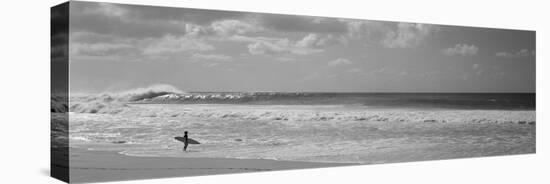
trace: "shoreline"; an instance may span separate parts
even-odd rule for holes
[[[284,170],[299,169],[320,168],[359,165],[361,164],[343,163],[302,162],[300,161],[285,161],[262,159],[245,159],[223,158],[190,158],[168,157],[137,157],[125,155],[112,151],[97,151],[87,150],[80,148],[69,148],[70,162],[69,170],[71,183],[81,183],[119,181],[143,179],[149,179],[211,175],[240,173]]]

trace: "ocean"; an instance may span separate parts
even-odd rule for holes
[[[313,93],[301,92],[297,93],[283,92],[252,92],[248,93],[238,92],[195,92],[197,93],[175,94],[167,94],[160,97],[156,97],[144,99],[137,98],[133,100],[143,103],[170,103],[193,104],[245,104],[268,105],[360,105],[373,107],[392,108],[437,108],[460,109],[490,109],[531,110],[535,109],[535,93]]]
[[[69,99],[70,123],[70,146],[96,150],[110,150],[132,156],[243,158],[322,162],[355,163],[381,163],[530,153],[535,153],[535,94],[531,93],[288,93],[266,92],[204,92],[142,91],[111,94],[72,95]],[[174,136],[180,136],[187,130],[190,137],[203,143],[199,145],[191,145],[188,152],[182,152],[182,143],[174,140]]]

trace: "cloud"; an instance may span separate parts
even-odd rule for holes
[[[342,22],[345,22],[348,30],[347,35],[349,38],[358,39],[364,39],[368,42],[382,42],[388,32],[393,31],[390,27],[391,24],[381,22],[365,20],[338,19]]]
[[[535,50],[528,51],[530,50],[528,49],[522,49],[514,53],[502,52],[497,52],[495,55],[495,56],[505,58],[515,58],[524,57],[535,56],[536,54]]]
[[[97,6],[97,8],[93,9],[94,8],[86,9],[85,9],[84,13],[101,14],[111,17],[124,17],[128,15],[129,14],[129,10],[120,6],[120,5],[109,3],[98,3]]]
[[[363,20],[341,19],[331,18],[283,15],[264,15],[260,17],[261,25],[270,30],[288,33],[307,33],[307,38],[310,43],[316,42],[317,46],[327,46],[339,44],[346,44],[353,40],[361,40],[370,43],[374,43],[389,48],[412,48],[418,46],[440,30],[439,26],[427,24],[411,23],[400,23],[382,22]]]
[[[238,35],[244,35],[250,33],[254,33],[259,32],[264,30],[264,28],[258,25],[252,20],[244,21],[246,20],[242,20],[226,19],[228,20],[215,21],[208,25],[201,25],[190,23],[185,23],[185,32],[186,36],[201,37],[207,37],[212,40],[224,41],[228,41],[228,38]]]
[[[431,35],[439,31],[439,27],[435,25],[424,24],[416,23],[397,23],[397,30],[391,30],[387,31],[385,37],[381,42],[383,46],[390,48],[408,48],[415,47],[419,45],[426,39]]]
[[[162,38],[154,40],[144,48],[143,53],[147,55],[157,55],[171,53],[176,53],[188,51],[204,51],[213,50],[214,48],[213,46],[203,41],[204,40],[195,39],[183,36],[178,36],[168,35]]]
[[[310,33],[304,37],[299,41],[296,44],[297,47],[306,48],[319,48],[326,47],[338,44],[344,42],[345,38],[329,34],[324,34]]]
[[[336,19],[339,21],[345,23],[348,31],[343,39],[342,43],[347,43],[352,40],[360,40],[368,44],[381,46],[387,48],[414,48],[421,45],[434,35],[440,31],[440,26],[430,24],[412,23],[401,23],[363,20],[345,19]]]
[[[248,47],[250,53],[255,55],[266,54],[271,55],[284,52],[290,52],[288,39],[280,39],[282,40],[272,41],[274,42],[269,41],[259,40],[257,42],[249,44],[247,47]]]
[[[481,65],[476,63],[477,64],[473,64],[472,67],[473,72],[474,70],[475,75],[479,76],[483,74],[485,72],[483,68],[481,68]]]
[[[120,61],[136,60],[142,53],[139,40],[127,38],[121,38],[111,35],[106,35],[89,32],[76,32],[74,31],[69,34],[69,54],[72,62],[75,61],[79,61],[82,59],[105,60]]]
[[[231,40],[235,41],[250,42],[247,46],[250,54],[259,55],[268,55],[289,54],[306,55],[315,53],[323,51],[322,49],[316,48],[316,44],[311,40],[311,36],[307,35],[302,39],[298,41],[292,41],[286,38],[279,38],[257,37],[243,37],[245,36],[232,37]]]
[[[311,33],[302,38],[302,40],[298,41],[296,44],[296,46],[301,47],[317,47],[319,44],[319,38],[318,34]]]
[[[214,24],[218,28],[222,29],[235,21],[223,21],[230,19],[239,19],[246,16],[251,13],[208,10],[148,6],[128,5],[106,3],[84,2],[73,2],[71,5],[71,29],[75,31],[84,31],[102,34],[113,35],[121,37],[141,38],[160,37],[164,36],[168,34],[176,35],[187,34],[190,29],[189,25],[209,27]],[[218,24],[213,23],[218,22]]]
[[[220,11],[191,9],[125,5],[106,3],[74,2],[71,20],[72,24],[71,35],[71,44],[76,46],[72,53],[75,59],[81,56],[98,56],[93,59],[100,60],[117,54],[130,54],[127,50],[132,50],[131,57],[146,59],[175,59],[176,55],[187,55],[191,53],[214,50],[214,46],[210,41],[223,40],[230,36],[256,32],[262,30],[253,19],[246,17],[244,13],[235,13]],[[236,19],[245,17],[242,21]],[[209,58],[219,60],[220,58]],[[201,17],[211,17],[205,19]]]
[[[324,51],[325,47],[331,46],[337,43],[337,38],[333,37],[329,35],[323,35],[315,33],[310,33],[297,40],[291,40],[287,38],[271,37],[254,37],[239,35],[234,35],[227,37],[218,39],[229,41],[249,43],[247,45],[250,54],[257,55],[277,55],[286,54],[307,55],[316,53]]]
[[[352,64],[353,62],[347,59],[343,58],[338,58],[334,60],[328,62],[328,66],[333,66],[348,65]]]
[[[205,63],[204,66],[209,67],[215,67],[220,65],[220,63]]]
[[[479,50],[479,48],[478,47],[474,45],[462,44],[456,44],[454,47],[443,49],[442,52],[444,55],[453,56],[457,55],[462,56],[471,56],[476,55]]]
[[[210,26],[213,31],[221,35],[226,35],[245,34],[251,32],[256,32],[261,30],[263,29],[259,26],[255,25],[242,21],[236,20],[224,20],[220,21],[217,21],[212,23]]]
[[[76,44],[71,44],[69,49],[71,54],[82,55],[93,56],[97,56],[114,55],[134,49],[135,48],[131,45],[126,44],[122,43],[91,43],[93,44],[85,43],[74,43]]]
[[[185,32],[187,36],[199,37],[202,36],[209,36],[215,34],[209,27],[202,26],[194,24],[185,24]]]
[[[216,61],[231,61],[232,59],[232,57],[227,55],[215,54],[204,54],[196,53],[191,56],[192,59],[201,61],[205,60]]]
[[[206,51],[215,50],[214,46],[201,39],[196,38],[192,36],[182,36],[168,35],[158,38],[126,38],[89,32],[72,32],[70,35],[70,44],[69,53],[72,60],[87,59],[101,60],[140,61],[151,59],[157,60],[162,59],[174,59],[179,55],[186,55]],[[211,57],[210,59],[223,59]]]
[[[166,19],[162,20],[150,21],[140,19],[136,16],[133,16],[136,12],[128,8],[133,6],[121,6],[116,4],[102,3],[78,2],[73,2],[71,5],[71,31],[82,31],[108,35],[115,35],[119,37],[137,38],[161,37],[167,34],[185,34],[185,23],[183,19],[175,20],[170,20]]]
[[[188,57],[194,54],[207,55],[202,52],[214,50],[217,45],[225,46],[231,44],[246,49],[251,54],[276,56],[273,58],[293,58],[293,55],[308,55],[323,52],[329,47],[350,42],[356,40],[391,48],[406,48],[418,46],[431,35],[439,30],[437,26],[422,24],[381,22],[304,16],[264,14],[207,10],[112,4],[108,3],[74,2],[72,6],[71,26],[71,44],[76,45],[72,56],[97,56],[93,59],[121,54],[120,57],[143,58],[138,60],[167,59],[176,60],[181,56]],[[209,57],[210,60],[223,60],[222,57]],[[195,59],[208,59],[197,55]],[[58,49],[54,52],[59,55],[62,50]],[[276,59],[280,61],[287,61],[291,59]]]
[[[346,33],[350,36],[362,36],[364,32],[365,33],[369,32],[371,27],[369,24],[370,21],[353,20],[341,19],[342,22],[346,22],[347,24],[348,33]]]

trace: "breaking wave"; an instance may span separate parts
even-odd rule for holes
[[[302,104],[306,103],[303,98],[312,97],[312,94],[302,93],[287,93],[265,92],[184,92],[170,85],[154,85],[149,87],[115,92],[110,92],[99,94],[71,94],[68,111],[72,112],[85,113],[116,114],[122,112],[126,108],[131,107],[127,104],[169,104],[173,103],[186,104],[228,104],[253,103],[260,104],[264,103],[271,104],[275,101],[279,103],[287,103]]]
[[[145,88],[137,88],[135,89],[122,91],[105,93],[97,95],[95,94],[79,94],[71,95],[69,105],[69,112],[88,113],[113,114],[121,112],[126,108],[129,107],[127,104],[141,101],[148,99],[150,99],[169,94],[180,94],[184,92],[172,86],[168,85],[155,85]]]
[[[103,98],[107,103],[111,101],[129,103],[152,104],[242,104],[265,105],[357,105],[373,107],[391,108],[454,109],[477,110],[535,110],[535,93],[321,93],[299,92],[183,92],[169,85],[157,85],[147,88],[142,88],[126,91],[114,93],[108,93],[97,96],[86,96],[89,98]]]

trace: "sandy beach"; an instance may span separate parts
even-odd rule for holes
[[[161,178],[221,174],[270,171],[281,170],[315,168],[353,165],[355,164],[325,163],[307,162],[285,161],[281,161],[262,159],[240,159],[218,158],[180,158],[158,157],[135,157],[123,155],[109,151],[90,151],[82,149],[70,148],[70,167],[71,183],[81,183],[98,182]]]

